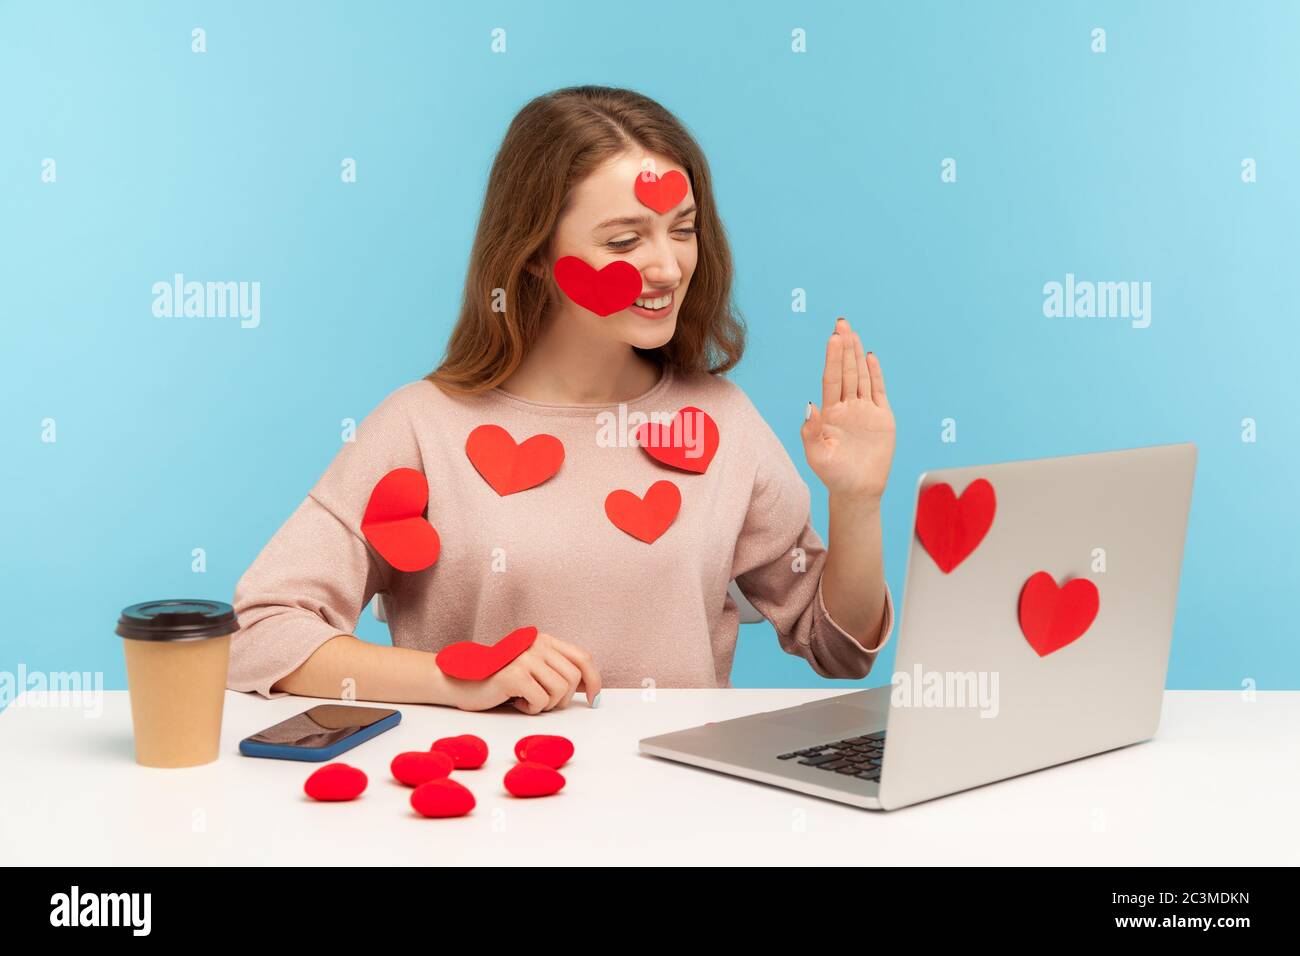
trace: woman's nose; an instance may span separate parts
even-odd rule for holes
[[[642,264],[642,270],[647,280],[656,285],[668,286],[677,284],[682,276],[682,270],[679,264],[670,238],[665,236],[662,241],[656,242],[652,245],[648,260]]]

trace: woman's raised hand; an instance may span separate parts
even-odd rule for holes
[[[828,343],[822,383],[822,405],[820,410],[810,402],[808,409],[809,415],[801,431],[808,463],[832,494],[848,498],[879,499],[883,496],[892,460],[895,443],[895,421],[886,396],[883,373],[878,360],[873,354],[864,353],[861,341],[846,319],[840,317]]]

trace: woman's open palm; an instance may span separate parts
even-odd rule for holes
[[[875,354],[865,354],[859,336],[851,328],[847,320],[840,318],[828,343],[822,383],[822,407],[818,409],[810,403],[810,416],[801,431],[808,463],[833,495],[880,498],[885,490],[895,445],[895,421],[886,396],[883,373]]]

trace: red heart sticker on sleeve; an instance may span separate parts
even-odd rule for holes
[[[717,424],[707,413],[696,407],[690,406],[681,409],[667,425],[657,422],[647,422],[636,431],[636,441],[651,457],[667,466],[699,474],[705,473],[719,446],[720,438]]]
[[[563,292],[578,305],[602,317],[621,311],[634,303],[642,290],[642,282],[639,270],[626,260],[614,260],[598,271],[581,259],[573,256],[565,256],[556,261],[553,269],[555,280]]]
[[[615,526],[645,543],[653,543],[674,521],[680,509],[681,499],[679,488],[670,481],[660,480],[651,485],[643,499],[629,491],[620,489],[612,492],[606,497],[605,510],[608,518]]]
[[[1059,588],[1053,577],[1045,571],[1038,571],[1027,580],[1021,591],[1018,611],[1021,630],[1031,646],[1041,658],[1075,641],[1090,627],[1099,610],[1099,593],[1095,584],[1087,578],[1073,578]]]
[[[485,679],[503,668],[530,647],[539,633],[535,626],[525,626],[515,630],[492,645],[485,645],[470,641],[463,641],[452,644],[439,651],[435,659],[437,666],[447,675],[458,679],[478,681]]]
[[[660,178],[651,170],[644,170],[636,176],[634,190],[638,201],[661,214],[668,212],[686,197],[688,190],[688,181],[682,173],[676,170],[670,170]]]
[[[537,434],[517,444],[505,429],[495,424],[483,424],[472,430],[466,442],[466,453],[477,471],[499,495],[504,496],[532,488],[546,481],[557,473],[564,459],[564,445],[557,437],[547,434]]]
[[[410,468],[398,468],[387,473],[374,487],[360,525],[362,534],[388,563],[398,571],[411,572],[424,570],[436,563],[440,550],[440,540],[436,531],[423,515],[428,502],[429,492],[427,480],[422,473]]]
[[[918,502],[915,530],[923,546],[944,573],[949,573],[976,549],[991,527],[996,509],[996,499],[993,487],[986,479],[976,479],[967,486],[960,497],[956,496],[951,485],[945,482],[935,484],[921,491]]]

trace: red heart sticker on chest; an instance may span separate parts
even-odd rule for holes
[[[638,201],[659,213],[663,214],[671,210],[688,194],[688,181],[682,173],[672,169],[659,178],[653,171],[643,170],[636,178],[634,189]]]
[[[558,259],[553,268],[555,280],[563,292],[578,305],[602,317],[621,311],[634,303],[642,290],[642,282],[639,270],[626,260],[614,260],[598,271],[580,258],[567,256]]]
[[[653,543],[673,523],[680,509],[681,498],[679,489],[671,481],[661,480],[651,485],[643,499],[626,490],[615,490],[606,497],[605,508],[607,516],[615,526],[645,543]]]
[[[636,441],[651,457],[667,466],[699,474],[705,473],[719,446],[720,438],[717,424],[707,413],[696,407],[689,406],[680,409],[669,424],[651,422],[641,425],[636,432]]]
[[[504,496],[534,487],[546,481],[557,473],[564,459],[564,445],[559,439],[548,434],[537,434],[517,445],[505,428],[492,424],[484,424],[472,430],[466,442],[466,453],[477,471],[499,495]]]
[[[986,479],[976,479],[967,486],[960,497],[955,496],[952,486],[945,482],[933,485],[923,490],[919,496],[915,530],[923,546],[944,573],[949,573],[976,549],[991,527],[996,509],[996,499],[993,487]]]
[[[440,552],[440,540],[436,531],[423,515],[428,502],[429,492],[427,480],[422,473],[410,468],[398,468],[387,473],[374,487],[360,525],[363,535],[389,564],[398,571],[411,572],[424,570],[436,562]]]
[[[1027,641],[1041,658],[1075,641],[1090,627],[1099,610],[1099,592],[1094,583],[1086,578],[1076,578],[1069,580],[1059,588],[1051,575],[1044,571],[1038,571],[1029,578],[1022,589],[1019,601],[1019,623]]]
[[[503,668],[530,647],[538,635],[537,627],[526,626],[517,629],[492,645],[485,645],[470,641],[461,641],[448,646],[439,651],[435,659],[437,666],[447,675],[458,679],[478,681],[485,679]]]

